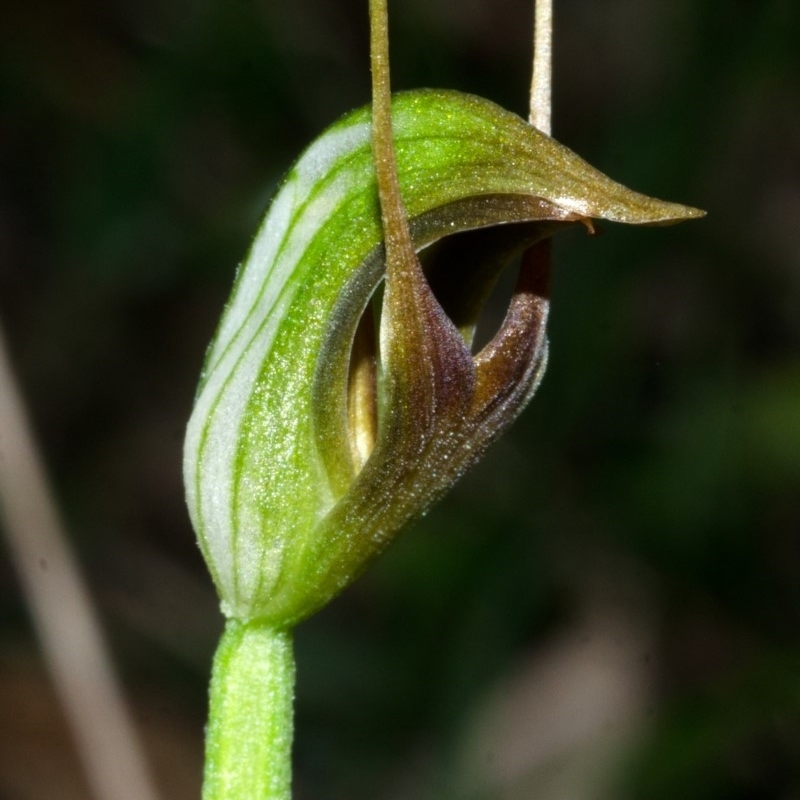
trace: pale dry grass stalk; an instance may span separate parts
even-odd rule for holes
[[[116,678],[101,627],[62,522],[47,478],[0,330],[0,519],[47,665],[70,726],[94,800],[159,800],[137,734]]]
[[[553,29],[553,0],[535,0],[532,79],[530,93],[530,106],[529,123],[547,134],[551,134],[552,94],[552,51]]]

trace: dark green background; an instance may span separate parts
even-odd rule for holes
[[[674,228],[640,230],[608,225],[599,239],[572,232],[557,241],[549,372],[530,409],[477,469],[346,594],[298,631],[296,800],[495,800],[608,798],[615,800],[796,800],[800,795],[800,7],[792,0],[562,0],[557,5],[554,130],[557,137],[611,176],[641,191],[708,209],[708,219]],[[172,800],[197,797],[207,673],[221,619],[183,507],[180,467],[182,435],[203,353],[240,260],[277,182],[300,151],[335,117],[368,100],[366,2],[350,0],[5,0],[0,6],[0,313],[57,491],[166,794]],[[394,87],[446,86],[484,95],[525,115],[532,12],[523,0],[392,0]],[[17,580],[6,558],[0,565],[0,722],[0,798],[14,800],[86,797],[55,700],[51,697]],[[607,758],[599,773],[586,765]]]

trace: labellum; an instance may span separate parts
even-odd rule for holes
[[[703,215],[698,210],[642,196],[610,180],[559,143],[487,100],[454,92],[425,90],[396,95],[391,106],[397,179],[413,250],[387,265],[368,108],[347,115],[316,140],[289,172],[243,264],[207,357],[186,439],[185,475],[189,508],[198,538],[228,616],[288,627],[321,607],[357,576],[403,526],[434,502],[517,416],[536,389],[545,365],[550,237],[559,230],[596,219],[640,225],[666,224]],[[470,352],[476,321],[502,267],[523,252],[519,275],[504,322],[493,339],[477,355]],[[388,249],[399,249],[387,227]]]

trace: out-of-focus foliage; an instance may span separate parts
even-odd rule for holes
[[[547,798],[792,799],[800,789],[800,200],[800,9],[793,0],[563,0],[558,4],[554,133],[589,161],[631,187],[708,209],[707,220],[677,229],[638,231],[607,226],[600,241],[573,232],[557,242],[549,372],[530,409],[476,471],[353,588],[298,631],[298,738],[295,757],[297,798]],[[181,500],[180,448],[201,358],[240,259],[282,174],[303,147],[338,115],[368,100],[366,4],[336,0],[5,0],[0,6],[0,310],[63,506],[170,798],[196,797],[208,666],[221,620]],[[479,93],[523,114],[527,105],[530,8],[521,0],[394,0],[393,73],[395,87],[442,86]],[[84,797],[39,669],[29,621],[9,566],[0,566],[0,695],[17,709],[0,723],[0,795]],[[30,759],[51,765],[31,774]]]

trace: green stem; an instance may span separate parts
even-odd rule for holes
[[[272,628],[258,622],[246,623],[231,620],[227,624],[215,656],[211,683],[209,722],[206,734],[206,762],[202,800],[288,800],[291,796],[291,748],[293,732],[293,702],[295,669],[290,632]]]

